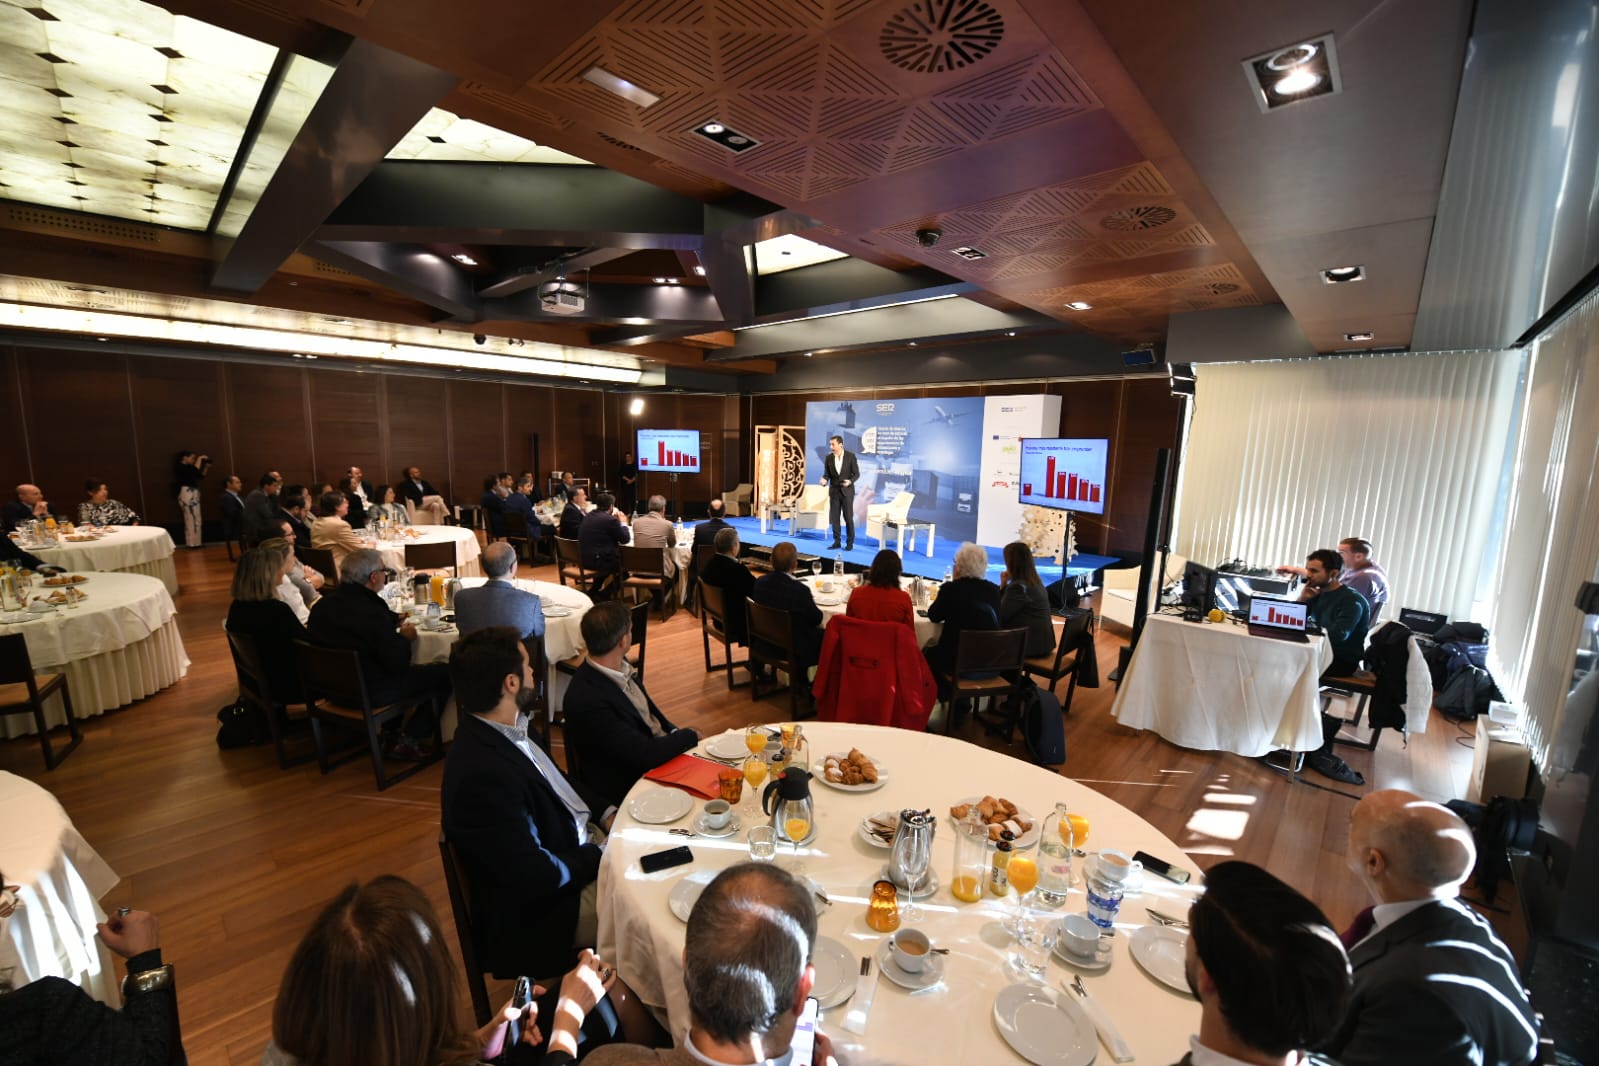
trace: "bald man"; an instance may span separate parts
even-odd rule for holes
[[[1475,864],[1475,848],[1467,826],[1449,810],[1403,790],[1384,790],[1369,794],[1353,808],[1347,861],[1375,903],[1345,934],[1354,980],[1349,1008],[1340,1026],[1319,1049],[1344,1066],[1403,1063],[1407,1066],[1453,1066],[1470,1063],[1529,1064],[1536,1058],[1537,1038],[1533,1011],[1519,981],[1513,959],[1486,921],[1458,900],[1458,891]]]
[[[50,515],[48,502],[44,500],[41,489],[36,485],[25,483],[16,486],[14,500],[5,504],[0,522],[6,533],[15,530],[19,524],[36,519],[44,519]]]

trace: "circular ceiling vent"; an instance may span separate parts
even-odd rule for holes
[[[1210,295],[1217,296],[1227,295],[1239,291],[1241,286],[1235,283],[1218,282],[1214,283],[1209,283],[1202,286],[1204,292]]]
[[[615,147],[629,151],[639,151],[637,147],[603,132],[598,133],[599,138]]]
[[[1102,228],[1119,231],[1141,231],[1156,228],[1172,222],[1176,217],[1176,212],[1167,207],[1158,205],[1146,205],[1126,208],[1112,213],[1101,220]]]
[[[890,17],[880,34],[879,46],[884,57],[897,66],[918,73],[939,73],[961,69],[985,58],[999,46],[1004,36],[1004,21],[999,11],[984,0],[921,0]]]

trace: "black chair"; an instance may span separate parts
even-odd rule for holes
[[[306,722],[304,711],[296,712],[273,696],[268,675],[261,664],[256,642],[253,636],[229,630],[225,629],[236,673],[240,700],[259,709],[267,722],[281,770],[305,763],[316,756],[314,751],[290,758],[287,748],[287,736],[291,722]]]
[[[991,630],[962,629],[957,643],[952,671],[944,678],[949,686],[949,711],[946,715],[946,733],[951,732],[954,724],[953,703],[962,697],[977,700],[1012,696],[1022,673],[1025,662],[1026,628]]]
[[[295,545],[295,554],[302,564],[320,572],[324,577],[324,589],[330,589],[338,583],[338,573],[331,550],[307,547]]]
[[[1352,718],[1340,720],[1347,726],[1359,727],[1363,717],[1370,697],[1375,693],[1377,681],[1375,674],[1367,670],[1358,669],[1349,676],[1327,676],[1322,678],[1320,696],[1322,713],[1328,713],[1332,697],[1358,698],[1356,712]],[[1373,752],[1379,741],[1383,726],[1373,726],[1369,738],[1365,741],[1347,738],[1341,735],[1335,737],[1336,743]]]
[[[590,592],[595,577],[582,566],[580,546],[578,540],[555,536],[554,543],[557,567],[561,583],[586,593]]]
[[[0,636],[0,716],[15,714],[32,714],[43,751],[46,770],[51,771],[81,743],[82,737],[73,709],[64,673],[35,674],[24,634],[15,633]],[[58,690],[61,694],[70,740],[68,744],[58,752],[52,749],[43,708],[44,700]]]
[[[724,590],[718,587],[701,583],[697,588],[700,611],[705,668],[707,673],[725,671],[729,691],[752,682],[734,682],[733,673],[736,667],[749,668],[749,658],[734,660],[733,643],[728,634]],[[724,650],[724,664],[713,665],[711,654],[711,644],[713,640],[721,644]]]
[[[651,600],[659,599],[662,620],[669,618],[677,606],[677,576],[667,572],[666,553],[669,549],[621,545],[620,550],[621,569],[623,574],[622,588],[635,592],[648,591]]]
[[[372,706],[358,652],[351,650],[327,648],[296,641],[296,655],[303,696],[311,723],[319,767],[323,774],[361,754],[358,745],[335,761],[329,760],[323,724],[330,721],[364,727],[379,792],[443,758],[443,748],[439,711],[430,694],[422,694],[377,707]],[[389,775],[385,772],[381,728],[387,722],[397,720],[425,702],[432,706],[435,717],[433,754],[399,774]]]
[[[698,611],[698,602],[696,591],[699,586],[699,577],[715,554],[715,545],[708,543],[694,545],[691,550],[691,564],[684,593],[685,607],[692,612]]]
[[[459,570],[455,542],[424,543],[406,542],[404,549],[405,566],[413,571],[436,570],[450,570],[455,576],[459,577]]]
[[[1070,677],[1067,696],[1062,704],[1064,714],[1069,714],[1079,672],[1079,656],[1076,650],[1092,629],[1093,611],[1086,609],[1069,609],[1063,613],[1067,620],[1061,628],[1058,643],[1053,655],[1025,659],[1023,669],[1025,674],[1047,679],[1050,691],[1054,692],[1061,678]]]
[[[555,723],[549,699],[548,670],[544,648],[543,635],[529,635],[521,641],[527,651],[534,678],[534,697],[528,709],[530,737],[549,754],[550,748],[550,731]]]
[[[788,689],[791,715],[795,719],[804,717],[800,703],[801,694],[809,692],[805,670],[798,665],[795,635],[796,618],[792,613],[779,609],[766,607],[747,599],[745,605],[748,613],[749,657],[750,664],[762,663],[776,671],[781,670],[789,676]],[[751,687],[752,701],[762,698],[760,676],[752,672]],[[764,694],[769,695],[782,690],[782,686],[774,683],[774,687]]]
[[[490,1003],[483,968],[477,959],[470,903],[470,885],[463,871],[463,867],[453,845],[441,828],[438,845],[458,938],[467,983],[478,1026],[486,1025],[491,1015]]]
[[[641,601],[630,608],[631,620],[631,630],[630,635],[631,653],[626,656],[626,661],[632,666],[637,680],[642,684],[644,677],[646,644],[648,636],[648,601]]]
[[[519,560],[530,562],[533,558],[535,543],[535,534],[531,531],[526,514],[515,511],[506,511],[502,517],[503,539],[511,543],[517,551]]]

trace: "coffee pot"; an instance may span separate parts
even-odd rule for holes
[[[900,817],[891,846],[887,870],[889,879],[900,888],[911,889],[911,879],[905,867],[905,861],[907,857],[930,857],[932,840],[937,828],[936,820],[928,810],[919,811],[907,809],[900,812]],[[920,884],[928,871],[925,859],[915,880]]]
[[[814,822],[814,810],[810,787],[812,774],[798,766],[789,766],[767,785],[762,795],[762,808],[770,817],[771,824],[781,838],[798,843],[810,836]]]
[[[457,593],[461,587],[461,582],[459,578],[455,577],[451,577],[446,580],[445,585],[445,609],[452,611],[455,609],[455,601]]]

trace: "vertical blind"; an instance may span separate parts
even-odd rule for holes
[[[1252,565],[1302,564],[1308,550],[1334,548],[1343,537],[1361,536],[1374,543],[1374,557],[1388,573],[1393,607],[1412,607],[1468,618],[1493,516],[1520,365],[1516,351],[1361,355],[1275,362],[1197,365],[1194,409],[1181,477],[1174,549],[1210,566],[1239,557]]]
[[[1540,769],[1546,769],[1549,746],[1557,734],[1583,618],[1573,604],[1581,582],[1592,579],[1599,561],[1599,296],[1592,296],[1558,321],[1535,343],[1516,451],[1513,487],[1500,568],[1501,578],[1493,613],[1488,668],[1508,700],[1522,704],[1529,746]]]

